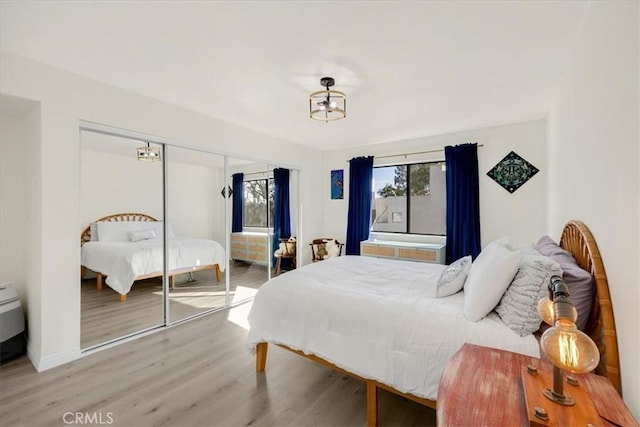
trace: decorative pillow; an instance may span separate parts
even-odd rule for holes
[[[317,244],[316,255],[319,259],[324,259],[327,257],[328,253],[326,245],[328,245],[325,243]]]
[[[136,221],[115,221],[113,222],[109,221],[107,222],[101,222],[97,223],[98,236],[100,241],[129,241],[128,232],[153,227],[145,227],[142,222]]]
[[[457,260],[445,268],[441,275],[437,284],[436,293],[436,297],[440,298],[452,295],[462,290],[469,271],[472,264],[472,257],[468,255]]]
[[[98,231],[97,222],[96,224],[95,222],[90,224],[90,241],[97,241],[99,240],[98,235]]]
[[[158,238],[154,229],[144,229],[146,230],[128,231],[129,240],[132,242],[136,242],[144,240],[158,239]]]
[[[519,250],[521,258],[518,270],[513,280],[495,310],[502,319],[504,323],[521,336],[525,336],[533,333],[538,330],[542,321],[537,310],[537,303],[548,294],[548,286],[551,276],[563,274],[559,264],[550,258],[542,255],[533,248]]]
[[[155,222],[146,222],[146,224],[152,224],[151,229],[152,227],[155,231],[158,238],[163,238],[164,234],[164,225],[163,221],[159,221]],[[168,238],[170,239],[175,238],[175,234],[172,227],[171,223],[168,223]],[[146,228],[148,227],[143,227]]]
[[[494,309],[499,302],[505,291],[513,279],[517,271],[520,259],[520,253],[516,251],[512,252],[499,241],[494,241],[484,248],[472,264],[464,286],[464,315],[468,320],[479,321]]]
[[[98,236],[100,241],[131,241],[127,232],[151,229],[155,230],[157,238],[163,238],[163,221],[110,221],[108,222],[101,222],[97,223]],[[171,238],[175,237],[170,223],[169,226],[168,237]]]
[[[595,281],[591,273],[581,268],[571,253],[563,249],[558,245],[548,236],[544,236],[536,243],[535,247],[541,254],[549,257],[558,263],[562,271],[562,276],[567,284],[570,293],[569,298],[576,308],[578,313],[576,325],[581,331],[585,330],[589,319],[595,295]]]
[[[324,259],[328,259],[333,257],[337,257],[339,254],[339,248],[334,239],[331,239],[326,242],[325,247],[327,253]]]

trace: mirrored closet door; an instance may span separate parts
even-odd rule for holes
[[[266,163],[256,162],[238,158],[229,157],[227,169],[228,173],[227,178],[231,190],[228,199],[228,209],[230,241],[230,249],[229,253],[230,263],[230,292],[231,304],[235,304],[253,297],[260,286],[270,278],[271,258],[270,230],[272,226],[273,210],[273,174]]]
[[[296,268],[298,227],[298,171],[261,162],[182,147],[153,138],[99,125],[84,126],[80,134],[81,148],[81,349],[86,350],[141,332],[179,322],[213,311],[250,300],[261,286],[274,275]],[[287,253],[281,258],[281,240],[293,240],[285,245]]]
[[[166,150],[167,174],[167,214],[170,231],[168,242],[168,268],[169,280],[168,299],[169,303],[168,318],[169,323],[180,321],[227,305],[226,267],[225,192],[224,156],[180,147],[168,146]]]
[[[81,348],[85,349],[164,324],[163,264],[164,254],[163,237],[164,233],[163,208],[164,189],[161,145],[83,130],[80,134],[81,160],[81,234],[80,238],[81,252]]]

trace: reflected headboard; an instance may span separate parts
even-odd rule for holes
[[[140,213],[119,213],[106,216],[96,220],[92,223],[103,222],[113,222],[136,221],[145,221],[154,222],[159,221],[151,216],[146,214]],[[82,231],[81,236],[81,245],[91,240],[91,226],[88,226]]]
[[[600,352],[600,362],[594,373],[607,377],[620,394],[622,394],[620,369],[616,330],[608,283],[601,256],[597,245],[589,229],[580,221],[573,220],[567,223],[562,232],[559,245],[572,254],[581,268],[591,273],[595,280],[596,288],[595,299],[586,329],[586,333],[592,338],[597,345]]]

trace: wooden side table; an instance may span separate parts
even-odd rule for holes
[[[438,426],[529,426],[522,382],[522,368],[532,363],[542,372],[552,372],[552,365],[539,359],[511,352],[469,344],[465,344],[453,357],[444,369],[438,388],[436,417]],[[602,426],[639,426],[615,389],[607,378],[593,374],[577,375],[586,389],[602,420]],[[549,400],[549,405],[555,404]]]

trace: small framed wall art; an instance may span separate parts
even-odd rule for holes
[[[539,171],[537,168],[513,151],[511,151],[486,174],[511,194],[523,185]]]
[[[331,200],[343,199],[343,169],[337,170],[331,170]]]

